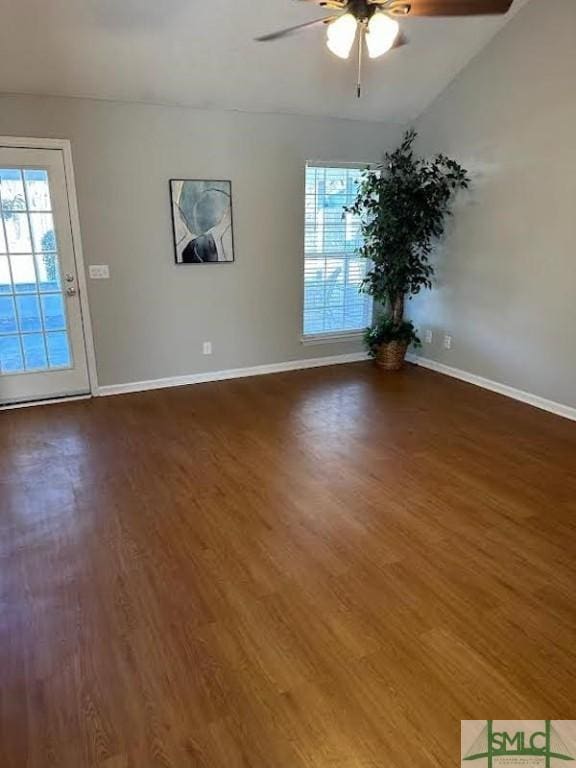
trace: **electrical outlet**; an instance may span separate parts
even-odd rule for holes
[[[444,335],[444,340],[443,345],[445,349],[451,349],[452,345],[452,336],[448,334]]]
[[[425,343],[431,344],[433,340],[433,333],[431,329],[426,329],[424,335],[424,339]]]
[[[109,279],[110,275],[109,265],[89,265],[89,277],[92,279]]]
[[[212,353],[212,343],[209,341],[205,341],[203,344],[203,348],[202,348],[204,356],[205,355],[211,355]]]

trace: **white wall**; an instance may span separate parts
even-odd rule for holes
[[[436,342],[420,351],[424,356],[569,406],[576,406],[576,4],[572,0],[531,0],[434,103],[417,123],[423,152],[443,151],[462,161],[473,173],[474,189],[460,204],[440,256],[436,290],[413,301],[412,313],[420,326],[434,328]],[[442,332],[453,334],[453,348],[449,351],[441,349]]]
[[[304,170],[306,159],[373,162],[398,141],[403,129],[382,124],[324,118],[209,111],[85,100],[1,95],[0,100],[0,135],[68,138],[72,140],[85,263],[110,264],[112,279],[89,283],[89,297],[94,328],[99,384],[108,385],[360,351],[360,341],[304,347],[300,342],[302,305]],[[174,266],[168,181],[172,177],[232,179],[236,262],[232,264]],[[202,356],[202,341],[212,340],[214,355]]]

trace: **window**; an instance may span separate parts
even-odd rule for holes
[[[372,299],[358,291],[370,264],[355,253],[361,242],[360,228],[358,218],[343,211],[344,207],[352,203],[356,194],[356,184],[362,171],[358,168],[327,167],[309,164],[306,169],[305,210],[305,250],[303,334],[305,339],[317,336],[339,336],[361,331],[370,323],[372,314]]]

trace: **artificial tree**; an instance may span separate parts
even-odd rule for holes
[[[357,253],[370,261],[371,265],[360,289],[374,298],[381,308],[378,318],[366,332],[365,339],[369,352],[386,368],[400,368],[409,343],[420,343],[414,326],[404,318],[405,300],[420,292],[422,288],[431,288],[434,269],[430,261],[435,241],[442,235],[455,193],[469,186],[467,171],[455,161],[441,154],[429,159],[416,155],[413,148],[417,133],[413,130],[408,130],[397,150],[386,154],[383,163],[376,168],[364,170],[359,182],[356,199],[346,210],[359,217],[363,242]]]

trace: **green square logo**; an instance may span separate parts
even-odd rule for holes
[[[559,768],[562,764],[575,759],[576,720],[461,720],[461,768]]]

